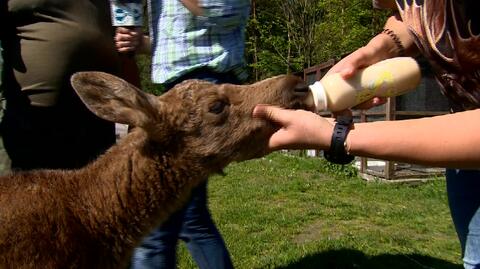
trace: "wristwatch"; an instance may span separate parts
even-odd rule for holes
[[[353,122],[352,116],[341,116],[337,117],[332,136],[330,149],[324,152],[324,158],[333,163],[345,165],[353,161],[354,156],[350,155],[346,152],[345,145],[345,141],[348,133]]]

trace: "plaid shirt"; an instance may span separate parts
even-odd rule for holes
[[[203,8],[203,13],[200,17],[194,15],[178,0],[149,0],[150,27],[153,49],[152,68],[152,82],[157,83],[167,83],[189,72],[201,67],[208,67],[218,73],[233,72],[239,80],[244,80],[247,76],[244,57],[245,29],[250,10],[250,0],[199,0],[199,5]]]

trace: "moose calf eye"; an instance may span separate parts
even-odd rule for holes
[[[217,100],[210,106],[209,111],[209,112],[213,113],[218,114],[222,113],[225,108],[228,104],[228,103],[222,100]]]

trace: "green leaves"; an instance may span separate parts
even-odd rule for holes
[[[370,0],[257,0],[252,0],[252,13],[247,29],[247,48],[246,52],[252,73],[251,79],[256,80],[283,73],[290,73],[301,72],[304,68],[318,64],[333,58],[337,59],[344,55],[349,53],[366,44],[370,38],[380,31],[388,15],[386,12],[374,10]]]

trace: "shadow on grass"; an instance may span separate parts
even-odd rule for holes
[[[463,266],[439,259],[427,256],[412,254],[385,254],[374,256],[367,256],[361,251],[349,249],[341,249],[339,250],[333,250],[308,256],[285,266],[277,267],[277,269],[362,269],[462,269]]]

